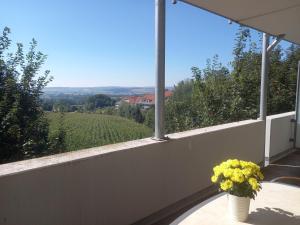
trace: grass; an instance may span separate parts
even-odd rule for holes
[[[121,117],[115,116],[105,115],[90,113],[64,113],[63,126],[66,132],[66,151],[72,151],[86,148],[99,146],[131,140],[144,138],[152,135],[151,129],[143,125],[127,119]],[[50,127],[50,136],[55,134],[59,130],[60,113],[50,112],[52,113],[47,113],[47,118],[49,119]]]

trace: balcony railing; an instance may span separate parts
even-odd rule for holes
[[[214,165],[227,158],[239,158],[261,163],[266,155],[269,159],[294,147],[289,138],[293,138],[293,130],[291,120],[294,116],[294,112],[268,117],[267,122],[267,140],[265,145],[264,122],[260,120],[249,120],[193,130],[168,135],[169,140],[158,142],[150,138],[72,152],[35,159],[0,165],[0,224],[20,225],[45,224],[53,225],[64,224],[81,225],[98,224],[108,225],[121,224],[130,224],[191,196],[210,186],[210,180],[211,170]]]

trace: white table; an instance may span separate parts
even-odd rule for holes
[[[232,225],[237,224],[270,225],[300,225],[300,189],[299,187],[283,184],[264,182],[266,183],[262,183],[262,189],[258,194],[255,200],[251,200],[249,214],[249,216],[246,222],[232,222],[227,217],[227,194],[222,193],[211,198],[197,205],[176,219],[171,225]]]

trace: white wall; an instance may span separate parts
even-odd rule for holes
[[[295,147],[299,149],[300,149],[300,121],[298,121],[297,125],[297,129],[296,136],[297,134],[296,141],[296,146]]]
[[[265,156],[269,158],[273,157],[290,149],[293,148],[293,142],[290,141],[290,138],[294,138],[294,123],[290,120],[295,118],[295,112],[287,112],[289,113],[285,113],[269,116],[267,117],[266,124],[266,137],[265,152]]]
[[[0,224],[19,225],[96,225],[130,224],[195,193],[209,186],[213,166],[228,158],[238,158],[258,162],[262,160],[264,152],[264,122],[253,120],[239,122],[183,132],[169,135],[170,140],[161,142],[155,141],[150,138],[113,145],[57,155],[15,163],[0,165]]]

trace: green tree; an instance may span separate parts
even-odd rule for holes
[[[60,115],[58,123],[59,123],[58,128],[58,129],[52,137],[50,137],[50,142],[49,151],[52,153],[60,153],[65,151],[66,149],[66,131],[64,122],[65,120],[65,114],[64,112],[60,112]]]
[[[40,97],[43,89],[51,79],[49,76],[49,71],[45,71],[43,75],[39,76],[39,71],[46,59],[46,55],[36,51],[37,43],[33,38],[28,53],[24,55],[22,43],[17,44],[17,49],[15,53],[6,53],[11,43],[9,37],[10,29],[4,28],[0,41],[0,163],[32,157],[41,154],[47,151],[48,143],[48,123],[41,108]]]
[[[135,121],[139,123],[143,123],[145,118],[144,117],[143,112],[142,114],[140,106],[136,105],[131,105],[127,103],[123,102],[119,107],[119,116],[134,120]]]
[[[177,101],[184,102],[191,101],[193,89],[193,80],[191,79],[187,79],[182,81],[181,81],[177,84],[174,86],[173,93],[171,97],[172,100]]]
[[[154,131],[155,123],[155,114],[154,107],[153,107],[149,108],[149,109],[145,111],[144,116],[145,120],[144,118],[144,124],[150,128]]]
[[[193,112],[190,107],[192,103],[193,81],[192,79],[187,79],[182,81],[175,85],[173,91],[173,95],[166,101],[165,124],[166,132],[168,133],[176,131],[180,131],[193,128],[194,120]]]
[[[257,46],[261,44],[252,41],[250,29],[244,27],[240,27],[236,35],[233,51],[234,60],[231,62],[232,68],[228,69],[219,62],[217,55],[207,62],[206,68],[202,69],[195,67],[191,67],[192,77],[190,81],[193,90],[186,88],[185,81],[180,82],[174,89],[173,97],[166,104],[166,131],[171,132],[185,130],[193,128],[209,126],[223,123],[248,119],[257,119],[259,111],[260,83],[261,61],[261,50]],[[268,115],[294,110],[295,104],[296,77],[298,66],[298,60],[300,60],[300,50],[299,46],[291,45],[285,53],[280,46],[276,47],[270,54],[270,64],[268,94]]]
[[[231,89],[232,81],[230,77],[229,70],[220,63],[217,54],[212,61],[208,60],[206,68],[199,74],[198,70],[193,69],[195,81],[194,84],[193,107],[195,108],[196,114],[199,118],[196,125],[201,127],[206,126],[217,124],[221,122],[221,121],[226,122],[230,121],[230,110],[232,98],[232,93]]]
[[[236,35],[236,43],[233,50],[234,60],[232,63],[233,69],[231,76],[233,79],[233,87],[232,89],[234,97],[231,108],[232,108],[232,120],[240,120],[258,117],[260,78],[261,59],[261,55],[260,50],[256,48],[257,44],[251,41],[251,34],[249,29],[241,26]]]
[[[98,108],[108,107],[110,106],[114,106],[115,104],[115,100],[106,95],[102,94],[96,94],[98,95],[90,96],[87,100],[87,101],[85,105],[85,108],[90,111],[92,111]]]
[[[272,114],[290,111],[295,109],[296,87],[298,65],[298,61],[300,60],[300,50],[299,46],[291,45],[284,54],[281,48],[276,49],[271,56],[271,73],[270,71],[271,80],[269,96],[270,101],[268,107],[269,113]]]

